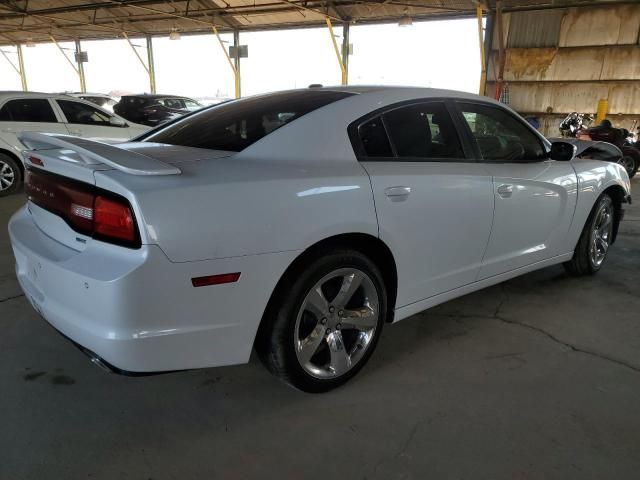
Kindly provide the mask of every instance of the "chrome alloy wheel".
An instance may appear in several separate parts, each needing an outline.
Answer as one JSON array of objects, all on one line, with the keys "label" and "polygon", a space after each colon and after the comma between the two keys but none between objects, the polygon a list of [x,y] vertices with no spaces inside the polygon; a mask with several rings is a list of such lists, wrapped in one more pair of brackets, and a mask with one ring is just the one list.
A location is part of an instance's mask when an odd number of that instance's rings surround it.
[{"label": "chrome alloy wheel", "polygon": [[364,356],[374,337],[379,317],[379,301],[377,291],[371,278],[363,272],[354,268],[340,268],[323,277],[307,294],[297,315],[295,326],[294,346],[297,358],[304,371],[316,378],[326,379],[338,377],[350,371]]},{"label": "chrome alloy wheel", "polygon": [[1,159],[0,160],[0,191],[8,190],[13,184],[15,180],[15,173],[12,167]]},{"label": "chrome alloy wheel", "polygon": [[590,240],[590,258],[593,266],[598,268],[602,264],[605,258],[611,241],[613,226],[613,209],[611,203],[602,203],[596,213]]}]

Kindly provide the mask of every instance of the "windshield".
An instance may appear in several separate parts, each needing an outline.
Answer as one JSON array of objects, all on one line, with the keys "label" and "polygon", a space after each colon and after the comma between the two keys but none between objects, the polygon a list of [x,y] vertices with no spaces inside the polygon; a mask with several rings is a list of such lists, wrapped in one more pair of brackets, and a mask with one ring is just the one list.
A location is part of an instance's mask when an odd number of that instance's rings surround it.
[{"label": "windshield", "polygon": [[278,128],[312,111],[351,95],[353,93],[322,90],[301,90],[273,94],[227,102],[185,117],[147,136],[144,141],[209,149],[233,151],[241,151]]}]

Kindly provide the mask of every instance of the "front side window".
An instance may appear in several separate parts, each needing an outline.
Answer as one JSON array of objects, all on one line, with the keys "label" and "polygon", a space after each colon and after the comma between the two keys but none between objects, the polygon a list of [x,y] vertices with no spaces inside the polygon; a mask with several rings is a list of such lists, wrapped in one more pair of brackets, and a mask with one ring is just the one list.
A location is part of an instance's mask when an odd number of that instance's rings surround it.
[{"label": "front side window", "polygon": [[393,146],[394,146],[398,157],[403,158],[436,159],[462,159],[464,155],[456,129],[445,105],[439,102],[430,102],[401,107],[388,112],[383,115],[384,121]]},{"label": "front side window", "polygon": [[526,162],[540,160],[546,158],[546,152],[541,141],[526,125],[504,109],[497,107],[475,104],[460,104],[463,116],[470,129],[472,134],[476,141],[483,159],[490,162]]},{"label": "front side window", "polygon": [[110,116],[98,109],[83,103],[73,101],[61,100],[56,100],[62,110],[66,118],[68,123],[75,124],[98,125],[110,125]]},{"label": "front side window", "polygon": [[49,102],[47,99],[16,99],[6,102],[0,110],[0,121],[29,122],[41,122],[56,123],[57,119]]},{"label": "front side window", "polygon": [[285,92],[237,100],[221,104],[187,116],[146,137],[145,141],[217,150],[241,151],[280,127],[295,120],[312,111],[352,95],[353,93],[311,89],[302,91]]}]

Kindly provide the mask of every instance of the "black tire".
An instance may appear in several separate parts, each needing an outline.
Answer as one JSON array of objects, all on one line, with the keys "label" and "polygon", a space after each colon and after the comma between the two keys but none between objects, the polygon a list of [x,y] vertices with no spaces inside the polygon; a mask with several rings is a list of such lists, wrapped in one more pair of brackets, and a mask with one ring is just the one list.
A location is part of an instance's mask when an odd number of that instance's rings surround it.
[{"label": "black tire", "polygon": [[623,166],[629,178],[633,178],[637,172],[638,168],[640,164],[633,156],[629,155],[624,155],[617,163]]},{"label": "black tire", "polygon": [[3,197],[15,193],[20,187],[22,183],[22,170],[19,164],[12,156],[2,153],[0,153],[0,197]]},{"label": "black tire", "polygon": [[[357,251],[349,249],[332,249],[321,254],[288,272],[283,279],[269,304],[256,339],[256,350],[260,358],[270,372],[292,386],[305,392],[314,393],[326,392],[343,384],[355,375],[367,362],[375,348],[387,317],[387,293],[381,271],[368,257]],[[298,317],[308,314],[303,312],[303,302],[318,283],[334,272],[352,268],[366,275],[371,282],[366,284],[374,287],[378,302],[377,323],[374,319],[375,327],[366,346],[361,348],[354,344],[352,354],[358,353],[360,357],[346,373],[330,378],[319,378],[309,373],[302,365],[296,353],[296,325]],[[343,350],[349,350],[346,339],[348,330],[342,330],[339,339],[345,338]],[[337,299],[329,292],[324,295],[330,304]],[[314,327],[324,331],[324,327],[314,319]],[[319,342],[326,342],[329,351],[327,338]],[[326,325],[331,327],[332,318]],[[362,353],[355,351],[364,349]],[[359,295],[364,295],[361,290]]]},{"label": "black tire", "polygon": [[[600,196],[596,202],[584,226],[572,259],[562,265],[570,274],[575,276],[592,275],[599,271],[606,260],[608,249],[605,252],[604,257],[600,263],[596,263],[591,255],[592,245],[592,236],[598,219],[598,215],[602,208],[607,208],[611,213],[611,223],[615,222],[615,208],[611,197],[605,193]],[[610,233],[608,241],[609,247],[611,243],[611,238]],[[611,231],[613,231],[613,224]]]}]

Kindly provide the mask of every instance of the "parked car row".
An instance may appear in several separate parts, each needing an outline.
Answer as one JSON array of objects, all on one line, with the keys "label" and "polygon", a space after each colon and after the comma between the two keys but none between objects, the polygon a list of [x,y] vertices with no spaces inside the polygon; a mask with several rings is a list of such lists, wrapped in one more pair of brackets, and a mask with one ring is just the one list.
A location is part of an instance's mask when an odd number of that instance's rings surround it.
[{"label": "parked car row", "polygon": [[187,113],[198,110],[204,106],[192,99],[186,97],[159,95],[141,94],[143,95],[132,95],[122,96],[120,100],[113,108],[114,112],[126,119],[136,123],[151,126],[156,126],[181,116]]},{"label": "parked car row", "polygon": [[131,122],[101,107],[77,97],[63,94],[52,94],[29,92],[0,92],[0,197],[10,194],[19,188],[23,180],[24,169],[21,152],[25,148],[17,136],[24,131],[32,131],[65,134],[113,143],[125,141],[144,133],[150,127]]}]

